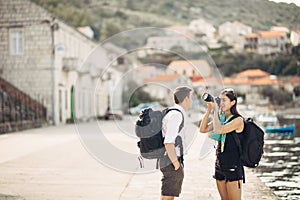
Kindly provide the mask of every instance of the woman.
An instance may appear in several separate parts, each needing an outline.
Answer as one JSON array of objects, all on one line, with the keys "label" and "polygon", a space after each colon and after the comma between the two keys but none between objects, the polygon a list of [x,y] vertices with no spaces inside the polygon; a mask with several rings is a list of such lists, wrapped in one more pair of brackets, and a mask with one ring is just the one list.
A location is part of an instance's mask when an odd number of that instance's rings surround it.
[{"label": "woman", "polygon": [[[244,127],[244,121],[240,114],[238,113],[237,108],[237,98],[236,94],[233,89],[224,89],[220,95],[220,102],[219,106],[213,102],[206,102],[208,107],[206,112],[201,122],[200,127],[200,132],[205,133],[213,131],[214,136],[220,136],[218,140],[218,146],[216,152],[215,174],[213,176],[216,180],[218,190],[222,200],[236,200],[241,199],[242,180],[244,180],[244,170],[241,161],[238,147],[236,143],[234,133],[240,137]],[[212,110],[214,111],[213,121],[209,122],[208,121],[209,116]]]}]

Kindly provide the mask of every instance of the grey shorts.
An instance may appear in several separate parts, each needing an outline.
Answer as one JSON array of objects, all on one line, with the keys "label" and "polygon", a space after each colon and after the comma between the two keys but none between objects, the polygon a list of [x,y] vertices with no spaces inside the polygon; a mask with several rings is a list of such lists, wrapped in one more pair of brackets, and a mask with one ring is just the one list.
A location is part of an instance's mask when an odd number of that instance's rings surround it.
[{"label": "grey shorts", "polygon": [[181,192],[184,175],[184,172],[182,164],[178,170],[175,170],[173,164],[171,164],[161,169],[160,169],[163,175],[162,180],[161,195],[164,196],[170,196],[179,197],[179,195]]}]

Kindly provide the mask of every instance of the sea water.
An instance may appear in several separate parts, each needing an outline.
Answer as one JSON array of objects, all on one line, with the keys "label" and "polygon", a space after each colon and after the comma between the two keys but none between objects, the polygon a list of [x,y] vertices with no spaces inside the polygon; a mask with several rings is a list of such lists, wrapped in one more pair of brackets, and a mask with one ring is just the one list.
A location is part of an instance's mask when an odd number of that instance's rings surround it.
[{"label": "sea water", "polygon": [[255,170],[257,176],[269,187],[270,187],[279,198],[285,200],[293,200],[300,199],[300,141],[300,137],[293,137],[285,135],[275,134],[266,134],[265,137],[264,155],[259,165]]}]

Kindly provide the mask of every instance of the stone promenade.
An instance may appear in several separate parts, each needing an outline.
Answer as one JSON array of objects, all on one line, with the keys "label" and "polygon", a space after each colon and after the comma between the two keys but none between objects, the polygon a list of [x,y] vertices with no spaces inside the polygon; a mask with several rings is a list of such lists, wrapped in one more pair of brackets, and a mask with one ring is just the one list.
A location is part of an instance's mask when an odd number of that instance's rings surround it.
[{"label": "stone promenade", "polygon": [[[160,172],[138,174],[121,172],[105,166],[105,163],[98,162],[85,148],[77,133],[74,125],[62,125],[55,127],[48,127],[20,132],[0,135],[0,200],[95,200],[115,200],[119,199],[124,200],[132,200],[139,199],[148,200],[159,199],[160,193],[160,182],[161,176]],[[212,176],[214,168],[214,154],[213,150],[207,156],[200,152],[206,140],[205,134],[196,134],[188,154],[185,160],[185,176],[182,195],[176,199],[193,200],[220,199],[216,187],[215,182]],[[120,122],[108,121],[101,121],[100,126],[111,143],[127,151],[132,152],[136,151],[135,139],[127,135],[122,133],[122,127],[126,127],[130,130],[133,130],[134,119],[128,118]],[[265,199],[272,200],[277,198],[270,189],[265,186],[254,174],[251,170],[246,169],[246,184],[243,184],[243,199]],[[186,131],[196,131],[195,126]]]}]

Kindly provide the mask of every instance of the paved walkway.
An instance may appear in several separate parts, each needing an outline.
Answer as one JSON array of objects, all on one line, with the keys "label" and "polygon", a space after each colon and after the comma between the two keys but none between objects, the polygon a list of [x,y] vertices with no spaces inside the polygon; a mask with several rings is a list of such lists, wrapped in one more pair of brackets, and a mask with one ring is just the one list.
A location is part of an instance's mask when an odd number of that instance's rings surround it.
[{"label": "paved walkway", "polygon": [[[217,190],[215,181],[212,177],[214,170],[215,154],[214,149],[208,156],[200,156],[200,149],[207,140],[206,135],[204,134],[198,134],[189,150],[188,154],[185,158],[185,176],[182,193],[178,199],[187,200],[206,200],[210,199],[215,200],[220,199]],[[160,188],[160,184],[161,174],[159,172],[154,174],[140,175],[134,175],[125,189],[122,194],[121,199],[158,199]],[[273,200],[278,199],[271,190],[260,181],[250,169],[245,168],[246,172],[246,184],[241,185],[243,188],[242,199],[249,200],[257,199],[262,200]]]},{"label": "paved walkway", "polygon": [[[0,200],[58,200],[91,200],[96,199],[111,200],[159,199],[160,193],[160,182],[161,176],[160,172],[144,174],[136,174],[122,173],[106,167],[98,162],[85,150],[78,137],[73,125],[65,125],[63,126],[51,127],[29,130],[22,132],[0,135]],[[183,193],[179,199],[189,200],[202,199],[219,199],[214,179],[212,177],[214,162],[214,152],[211,153],[203,159],[199,159],[200,149],[205,139],[205,135],[198,134],[186,158],[185,171],[185,178],[183,188]],[[277,199],[270,189],[265,186],[251,171],[247,170],[246,184],[243,185],[243,199]],[[119,145],[129,149],[135,144],[132,138],[119,135],[120,130],[113,121],[109,122],[101,122],[103,129],[110,134],[111,142],[116,141]],[[129,127],[132,125],[132,121],[124,121],[122,125]]]}]

